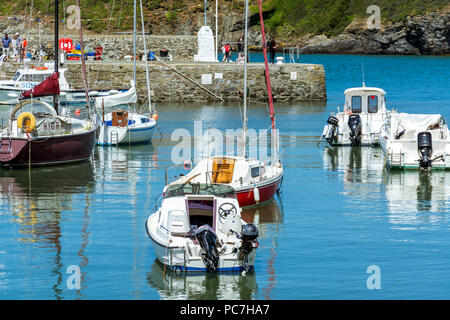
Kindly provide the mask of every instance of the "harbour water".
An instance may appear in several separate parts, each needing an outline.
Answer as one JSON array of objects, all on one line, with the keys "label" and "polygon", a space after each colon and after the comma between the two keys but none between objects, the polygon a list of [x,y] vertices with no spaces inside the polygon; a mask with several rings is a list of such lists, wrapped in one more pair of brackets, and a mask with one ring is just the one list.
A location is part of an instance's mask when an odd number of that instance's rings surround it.
[{"label": "harbour water", "polygon": [[[380,87],[387,91],[387,107],[410,113],[440,113],[450,121],[450,57],[311,55],[303,55],[300,62],[324,64],[326,73],[328,101],[275,105],[286,171],[280,198],[265,207],[243,211],[244,220],[256,222],[260,231],[260,247],[257,251],[255,273],[244,277],[238,274],[214,274],[189,276],[168,274],[156,260],[144,226],[145,220],[154,209],[165,182],[165,167],[170,177],[186,171],[181,167],[173,167],[171,152],[176,142],[171,140],[171,134],[177,127],[193,131],[193,120],[203,120],[203,128],[213,127],[222,131],[241,127],[241,106],[231,103],[187,104],[157,104],[162,139],[156,132],[152,144],[115,148],[96,147],[92,162],[51,168],[0,170],[0,299],[448,299],[450,295],[450,274],[447,267],[450,238],[450,172],[415,173],[383,171],[382,151],[378,148],[329,148],[317,143],[328,114],[342,104],[346,88],[360,86],[362,81],[361,62],[364,68],[366,86]],[[268,109],[262,104],[250,104],[249,109],[249,128],[266,129],[269,125]],[[368,290],[368,266],[378,266],[381,274],[381,289]],[[81,271],[80,289],[71,287],[74,267]]]}]

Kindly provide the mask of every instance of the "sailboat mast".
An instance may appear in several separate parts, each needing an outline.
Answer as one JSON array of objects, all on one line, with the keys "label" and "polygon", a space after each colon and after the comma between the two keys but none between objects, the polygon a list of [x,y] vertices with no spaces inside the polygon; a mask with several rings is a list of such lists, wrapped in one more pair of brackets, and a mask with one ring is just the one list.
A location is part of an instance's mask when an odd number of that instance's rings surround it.
[{"label": "sailboat mast", "polygon": [[[58,63],[59,50],[59,46],[58,42],[59,38],[59,0],[55,0],[55,17],[54,34],[55,32],[54,39],[54,52],[55,50],[54,57],[54,72],[58,74],[58,67],[59,61]],[[59,102],[58,99],[58,95],[54,95],[53,98],[53,105],[56,112],[57,114],[58,112],[58,106]],[[59,79],[59,74],[58,77]]]},{"label": "sailboat mast", "polygon": [[262,40],[263,52],[265,64],[265,71],[266,83],[268,94],[268,98],[270,114],[272,125],[272,129],[274,132],[275,128],[275,119],[274,112],[273,99],[271,87],[270,78],[269,68],[267,56],[267,50],[265,34],[264,22],[262,10],[262,5],[261,0],[258,0],[259,4],[260,21],[261,29]]},{"label": "sailboat mast", "polygon": [[136,9],[136,0],[134,0],[134,14],[133,33],[133,62],[134,60],[133,67],[133,79],[136,86],[136,19],[137,21],[136,14],[137,14]]},{"label": "sailboat mast", "polygon": [[143,15],[143,11],[142,0],[140,0],[141,21],[142,27],[142,31],[144,50],[145,61],[146,73],[146,80],[148,97],[149,111],[151,114],[152,112],[151,94],[149,78],[148,59],[146,46],[145,33],[145,28]]},{"label": "sailboat mast", "polygon": [[247,155],[247,133],[248,129],[247,124],[248,126],[247,109],[247,53],[248,55],[247,49],[247,45],[248,15],[248,0],[245,0],[244,32],[244,72],[243,105],[243,112],[244,116],[243,123],[243,137],[244,149],[243,153],[245,158]]},{"label": "sailboat mast", "polygon": [[[80,41],[81,57],[82,71],[83,81],[85,92],[86,102],[86,106],[89,107],[89,97],[87,79],[86,70],[86,66],[84,54],[84,46],[82,29],[81,20],[80,23],[80,27],[79,31]],[[77,5],[80,9],[80,0],[76,0]]]}]

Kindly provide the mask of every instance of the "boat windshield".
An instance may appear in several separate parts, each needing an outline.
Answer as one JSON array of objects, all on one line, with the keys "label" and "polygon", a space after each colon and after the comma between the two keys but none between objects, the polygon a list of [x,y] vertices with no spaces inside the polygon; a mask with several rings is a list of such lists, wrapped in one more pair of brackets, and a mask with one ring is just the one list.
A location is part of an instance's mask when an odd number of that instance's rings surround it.
[{"label": "boat windshield", "polygon": [[164,196],[166,198],[187,195],[212,195],[220,197],[228,198],[232,198],[236,199],[236,195],[235,190],[231,187],[227,185],[223,184],[212,184],[190,183],[183,184],[176,184],[168,186]]}]

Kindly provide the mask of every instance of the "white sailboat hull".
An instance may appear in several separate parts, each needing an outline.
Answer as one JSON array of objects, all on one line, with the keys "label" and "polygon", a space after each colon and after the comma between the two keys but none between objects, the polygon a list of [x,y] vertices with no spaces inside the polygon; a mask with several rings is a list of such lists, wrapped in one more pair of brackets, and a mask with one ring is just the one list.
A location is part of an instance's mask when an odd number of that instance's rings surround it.
[{"label": "white sailboat hull", "polygon": [[153,134],[153,131],[156,125],[156,120],[146,117],[145,116],[148,122],[142,123],[138,123],[143,116],[136,114],[132,113],[129,118],[136,122],[135,123],[124,127],[114,126],[109,126],[106,121],[100,128],[97,144],[106,146],[111,145],[130,144],[143,143],[150,142]]}]

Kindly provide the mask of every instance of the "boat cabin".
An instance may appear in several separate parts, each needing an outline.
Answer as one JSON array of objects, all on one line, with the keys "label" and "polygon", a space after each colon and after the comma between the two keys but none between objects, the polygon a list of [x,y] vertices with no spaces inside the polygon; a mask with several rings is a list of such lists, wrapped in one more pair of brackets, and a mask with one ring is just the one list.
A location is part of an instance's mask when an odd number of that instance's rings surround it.
[{"label": "boat cabin", "polygon": [[345,109],[350,111],[354,114],[371,114],[384,113],[386,112],[385,99],[386,92],[380,88],[368,87],[361,87],[357,88],[350,88],[344,91],[345,97]]},{"label": "boat cabin", "polygon": [[[218,221],[223,222],[219,216],[223,204],[231,206],[227,199],[232,203],[236,203],[236,207],[234,207],[234,214],[240,213],[237,204],[235,190],[229,186],[216,184],[184,183],[186,184],[179,184],[169,185],[164,193],[165,206],[167,209],[167,217],[165,222],[167,229],[172,235],[189,236],[193,236],[196,229],[205,224],[209,225],[214,231],[220,227]],[[227,207],[225,210],[233,209]],[[185,207],[185,211],[180,209]]]},{"label": "boat cabin", "polygon": [[[264,180],[266,171],[264,163],[258,160],[251,160],[241,157],[214,157],[209,159],[202,159],[199,163],[186,177],[188,179],[192,177],[192,182],[203,182],[207,181],[214,184],[226,184],[241,183],[245,180],[246,181],[258,182]],[[239,177],[244,177],[241,182]]]}]

